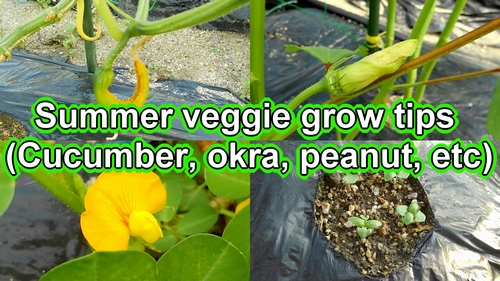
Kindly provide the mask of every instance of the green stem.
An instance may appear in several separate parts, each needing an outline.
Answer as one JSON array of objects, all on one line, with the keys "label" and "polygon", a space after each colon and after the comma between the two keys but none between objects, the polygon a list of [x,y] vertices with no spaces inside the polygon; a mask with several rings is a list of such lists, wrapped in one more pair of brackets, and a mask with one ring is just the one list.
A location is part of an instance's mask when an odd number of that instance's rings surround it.
[{"label": "green stem", "polygon": [[[94,37],[94,31],[92,19],[92,13],[91,8],[92,4],[92,0],[84,0],[83,30],[85,34],[86,34],[90,37]],[[88,72],[94,73],[97,67],[96,50],[94,41],[89,41],[85,40],[85,49],[87,65]]]},{"label": "green stem", "polygon": [[127,45],[128,42],[134,29],[134,25],[129,25],[127,29],[126,29],[117,45],[112,49],[104,61],[101,66],[104,69],[111,69],[113,64],[117,57]]},{"label": "green stem", "polygon": [[147,21],[147,18],[149,10],[149,0],[139,0],[135,19],[138,21]]},{"label": "green stem", "polygon": [[396,12],[396,4],[397,6],[396,0],[388,0],[387,17],[385,46],[386,48],[392,46],[394,41]]},{"label": "green stem", "polygon": [[250,97],[251,103],[256,104],[260,103],[265,97],[264,57],[265,17],[265,0],[254,0],[250,5],[251,12],[250,13],[250,19],[251,23],[250,28],[250,58],[251,56],[250,65]]},{"label": "green stem", "polygon": [[70,189],[65,182],[56,177],[52,174],[47,173],[44,169],[38,169],[36,172],[26,173],[31,177],[51,193],[59,200],[79,215],[85,211],[84,203],[82,199],[77,195],[70,192]]},{"label": "green stem", "polygon": [[392,88],[392,90],[397,90],[409,87],[417,87],[436,84],[439,83],[452,81],[469,78],[485,75],[496,73],[500,72],[500,68],[495,68],[497,69],[479,71],[475,72],[457,75],[430,80],[409,84],[403,84],[397,85]]},{"label": "green stem", "polygon": [[116,12],[120,15],[124,17],[126,19],[130,21],[131,23],[135,23],[135,19],[117,7],[110,1],[109,0],[106,2],[109,7],[110,7]]},{"label": "green stem", "polygon": [[[425,2],[419,17],[417,20],[409,37],[409,39],[417,39],[418,42],[415,53],[412,55],[410,59],[414,59],[420,55],[421,49],[424,41],[424,37],[427,31],[433,16],[437,0],[429,0]],[[407,83],[410,84],[415,82],[417,74],[417,69],[409,71],[407,78]],[[413,88],[407,88],[404,93],[404,97],[408,98],[412,96]]]},{"label": "green stem", "polygon": [[314,84],[309,87],[303,91],[291,101],[288,105],[288,106],[292,111],[294,110],[303,102],[308,98],[318,93],[324,92],[328,92],[328,81],[325,75],[321,80]]},{"label": "green stem", "polygon": [[233,218],[235,216],[235,212],[230,211],[226,209],[220,209],[219,212],[220,214]]},{"label": "green stem", "polygon": [[[457,0],[455,4],[454,8],[447,22],[445,27],[441,33],[438,41],[435,47],[438,47],[449,41],[450,36],[455,25],[461,13],[467,2],[467,0]],[[427,81],[429,78],[438,60],[434,60],[424,66],[421,73],[419,80],[421,82]],[[424,84],[423,86],[419,86],[416,90],[415,99],[418,103],[422,102],[423,97],[426,87]]]},{"label": "green stem", "polygon": [[123,32],[119,27],[116,21],[107,4],[106,0],[93,0],[93,2],[100,16],[104,23],[109,34],[111,35],[114,40],[119,41],[123,35]]},{"label": "green stem", "polygon": [[[367,34],[371,37],[377,37],[378,39],[379,33],[379,14],[380,0],[370,0],[369,3],[369,16],[367,30]],[[378,44],[372,44],[375,42],[369,42],[367,39],[367,45],[370,51],[371,52],[375,52],[378,48]]]},{"label": "green stem", "polygon": [[77,0],[63,0],[56,5],[56,6],[46,9],[42,12],[27,22],[19,25],[12,29],[10,33],[5,36],[0,42],[0,62],[6,60],[10,59],[10,53],[12,49],[28,37],[44,27],[60,21],[62,15],[72,8],[75,4]]},{"label": "green stem", "polygon": [[153,22],[142,21],[136,23],[137,33],[132,36],[143,35],[154,35],[168,32],[196,25],[215,19],[232,11],[249,2],[249,0],[214,0],[203,5],[172,16],[168,18]]}]

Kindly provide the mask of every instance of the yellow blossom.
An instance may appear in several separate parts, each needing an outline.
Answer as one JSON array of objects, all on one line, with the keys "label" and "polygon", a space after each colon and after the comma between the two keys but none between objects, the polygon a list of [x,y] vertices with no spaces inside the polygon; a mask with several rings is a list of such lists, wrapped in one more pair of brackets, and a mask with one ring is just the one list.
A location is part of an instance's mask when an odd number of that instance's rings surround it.
[{"label": "yellow blossom", "polygon": [[111,251],[126,250],[128,247],[130,235],[151,243],[164,236],[153,214],[161,210],[166,202],[166,190],[160,178],[155,173],[119,172],[110,172],[99,175],[94,184],[89,188],[85,197],[85,211],[81,216],[81,226],[83,234],[91,246],[98,251]]}]

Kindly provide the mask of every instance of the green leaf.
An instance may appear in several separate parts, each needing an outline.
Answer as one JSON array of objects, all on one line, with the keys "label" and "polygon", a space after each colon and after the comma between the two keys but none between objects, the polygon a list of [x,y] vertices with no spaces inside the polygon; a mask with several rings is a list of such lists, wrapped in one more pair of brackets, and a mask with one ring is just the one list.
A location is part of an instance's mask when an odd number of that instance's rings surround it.
[{"label": "green leaf", "polygon": [[376,220],[370,220],[365,223],[366,228],[371,229],[376,228],[381,226],[383,224],[380,221]]},{"label": "green leaf", "polygon": [[243,209],[239,211],[233,219],[232,219],[226,227],[223,233],[222,237],[235,246],[242,252],[247,259],[247,261],[250,261],[250,205],[246,205]]},{"label": "green leaf", "polygon": [[386,182],[391,180],[392,179],[396,176],[396,173],[394,172],[390,172],[388,173],[384,173],[384,181],[386,181]]},{"label": "green leaf", "polygon": [[362,219],[357,217],[350,217],[347,219],[355,225],[359,227],[365,227],[365,220]]},{"label": "green leaf", "polygon": [[368,229],[364,227],[358,227],[357,229],[357,233],[360,238],[365,238],[370,234],[372,230],[370,229]]},{"label": "green leaf", "polygon": [[163,231],[162,229],[163,234],[163,238],[161,238],[151,245],[153,248],[161,252],[165,252],[171,248],[173,246],[174,246],[177,241],[177,239],[173,233],[169,231],[164,229]]},{"label": "green leaf", "polygon": [[217,196],[222,198],[229,199],[233,199],[248,198],[250,195],[250,173],[244,173],[239,171],[233,172],[226,170],[220,173],[216,173],[206,168],[205,171],[205,178],[208,186],[211,192]]},{"label": "green leaf", "polygon": [[399,173],[398,171],[397,177],[404,179],[408,178],[409,177],[409,173],[408,173],[404,171],[400,171]]},{"label": "green leaf", "polygon": [[414,220],[414,216],[411,212],[407,212],[403,218],[400,220],[406,225],[407,225],[411,224]]},{"label": "green leaf", "polygon": [[[15,181],[8,176],[6,170],[3,166],[1,159],[0,162],[0,216],[2,216],[6,211],[10,205],[15,193]],[[4,156],[0,153],[0,159]]]},{"label": "green leaf", "polygon": [[500,78],[497,82],[491,102],[489,108],[487,116],[486,123],[487,132],[492,135],[494,140],[500,140]]},{"label": "green leaf", "polygon": [[120,251],[118,252],[94,252],[86,256],[65,263],[54,268],[41,277],[40,281],[56,281],[67,280],[90,281],[134,281],[138,280],[145,281],[157,281],[156,264],[155,259],[143,252],[133,251]]},{"label": "green leaf", "polygon": [[424,214],[420,211],[418,211],[415,216],[414,220],[416,221],[414,222],[424,222],[426,218],[425,214]]},{"label": "green leaf", "polygon": [[409,205],[408,209],[408,213],[409,212],[415,215],[419,210],[420,208],[417,202],[413,202]]},{"label": "green leaf", "polygon": [[189,212],[184,215],[179,221],[177,225],[178,227],[178,233],[185,235],[190,235],[206,231],[210,229],[216,222],[218,217],[218,213],[215,209],[208,205],[202,205],[194,208]]},{"label": "green leaf", "polygon": [[159,212],[153,215],[160,221],[163,222],[169,222],[175,215],[181,202],[182,198],[182,186],[179,184],[171,183],[170,185],[163,182],[166,186],[167,194],[167,201],[165,206]]},{"label": "green leaf", "polygon": [[200,172],[204,171],[205,167],[203,160],[203,151],[202,153],[198,145],[198,141],[179,141],[179,143],[185,143],[191,146],[192,148],[192,157],[194,157],[199,161],[200,165]]},{"label": "green leaf", "polygon": [[344,177],[344,181],[351,184],[355,183],[359,178],[358,174],[356,173],[347,173]]},{"label": "green leaf", "polygon": [[207,192],[203,189],[198,189],[200,190],[195,190],[185,193],[182,197],[181,202],[179,206],[179,210],[184,211],[188,211],[192,209],[197,206],[206,205],[208,205],[209,200],[207,196]]},{"label": "green leaf", "polygon": [[405,216],[405,215],[407,212],[408,206],[404,205],[398,205],[396,209],[397,213],[401,216]]},{"label": "green leaf", "polygon": [[295,45],[285,45],[285,52],[293,53],[294,52],[303,51],[311,55],[319,60],[324,64],[334,64],[338,61],[347,59],[355,55],[366,56],[368,49],[362,46],[354,51],[349,50],[345,49],[333,49],[323,46],[316,46],[318,47],[310,46],[306,46],[302,47]]},{"label": "green leaf", "polygon": [[195,180],[191,178],[189,178],[185,173],[181,173],[171,172],[169,173],[163,173],[165,174],[160,173],[158,174],[162,180],[162,182],[166,184],[168,188],[174,186],[186,191],[188,190],[192,190],[197,185]]},{"label": "green leaf", "polygon": [[249,264],[241,252],[234,246],[223,238],[209,234],[199,234],[188,237],[177,244],[162,256],[158,262],[158,268],[159,280],[166,281],[197,281],[201,280],[208,281],[231,280],[241,280],[245,281],[250,279],[250,269]]}]

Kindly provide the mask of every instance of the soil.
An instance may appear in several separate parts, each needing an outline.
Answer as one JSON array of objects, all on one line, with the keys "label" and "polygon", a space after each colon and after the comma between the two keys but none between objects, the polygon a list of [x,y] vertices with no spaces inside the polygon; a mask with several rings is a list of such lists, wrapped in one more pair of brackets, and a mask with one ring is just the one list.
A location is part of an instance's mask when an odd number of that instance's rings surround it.
[{"label": "soil", "polygon": [[[343,179],[344,174],[338,173],[323,176],[319,185],[315,202],[315,213],[317,225],[324,234],[334,250],[340,253],[346,258],[356,263],[362,273],[378,276],[386,276],[408,261],[433,227],[434,223],[434,216],[426,195],[419,181],[411,176],[406,179],[396,177],[385,183],[383,172],[377,173],[369,172],[365,174],[360,174],[357,182],[353,184],[346,183]],[[413,223],[407,226],[399,220],[402,219],[395,210],[398,205],[409,205],[415,197],[419,204],[420,210],[427,217],[423,223]],[[347,220],[351,216],[359,217],[360,215],[369,216],[369,220],[378,220],[383,225],[375,229],[365,239],[361,239],[356,232],[357,227]]]},{"label": "soil", "polygon": [[19,139],[23,138],[27,136],[27,132],[26,130],[21,123],[14,119],[6,115],[2,114],[0,114],[0,140],[7,140],[13,137],[15,137]]}]

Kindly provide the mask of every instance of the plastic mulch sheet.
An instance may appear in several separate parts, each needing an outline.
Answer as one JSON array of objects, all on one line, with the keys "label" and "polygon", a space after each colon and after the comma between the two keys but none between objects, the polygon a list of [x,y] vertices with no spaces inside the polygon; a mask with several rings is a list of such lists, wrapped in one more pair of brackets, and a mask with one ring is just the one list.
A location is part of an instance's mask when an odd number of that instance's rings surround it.
[{"label": "plastic mulch sheet", "polygon": [[[498,165],[493,174],[487,181],[474,174],[449,172],[440,174],[432,170],[426,163],[426,170],[418,179],[422,184],[434,213],[436,221],[427,241],[422,244],[419,253],[413,256],[408,263],[401,266],[383,280],[500,280],[500,169]],[[266,174],[259,171],[251,176],[251,280],[267,281],[276,280],[377,280],[377,278],[362,275],[354,264],[346,260],[338,253],[334,251],[316,225],[313,206],[319,179],[322,174],[318,172],[306,180],[299,179],[293,172],[283,179],[278,174]],[[285,141],[279,145],[286,156],[295,163],[295,150],[303,142],[295,141]],[[429,151],[437,142],[422,141],[415,143],[419,157],[425,160]],[[500,142],[495,142],[497,154],[500,154]],[[325,142],[317,142],[318,146],[322,146]]]},{"label": "plastic mulch sheet", "polygon": [[[275,12],[266,17],[266,46],[265,50],[266,94],[271,97],[277,102],[287,102],[311,85],[320,80],[325,74],[325,68],[318,60],[303,52],[293,53],[284,53],[286,44],[295,44],[307,46],[326,46],[332,48],[345,48],[353,50],[364,43],[365,32],[364,28],[330,14],[326,15],[318,9],[311,9],[299,10],[293,9],[282,12]],[[459,125],[452,133],[445,135],[434,132],[428,135],[426,139],[479,139],[487,134],[486,127],[486,117],[498,76],[494,75],[485,76],[428,86],[424,98],[424,103],[429,103],[435,106],[444,103],[449,103],[458,111]],[[473,52],[468,57],[456,54],[450,54],[439,59],[431,77],[432,79],[499,67],[496,63],[475,60]],[[408,135],[400,135],[386,127],[378,134],[358,135],[357,139],[406,139]],[[378,92],[372,91],[350,101],[349,103],[369,104]],[[323,93],[314,96],[306,101],[310,103],[321,103],[327,100],[329,96]],[[434,47],[430,44],[424,44],[422,54]],[[406,79],[404,75],[398,79],[396,84],[404,84]],[[322,139],[336,139],[335,131]],[[300,139],[299,135],[293,135],[293,139]],[[395,93],[402,94],[402,90]]]},{"label": "plastic mulch sheet", "polygon": [[13,201],[4,215],[0,217],[0,280],[36,281],[47,271],[62,263],[90,253],[90,250],[80,232],[79,216],[65,206],[31,178],[24,173],[16,181],[16,191]]},{"label": "plastic mulch sheet", "polygon": [[[96,103],[93,90],[92,74],[86,72],[85,68],[42,58],[32,55],[15,53],[12,60],[0,63],[0,112],[16,119],[27,129],[29,135],[42,139],[54,140],[83,139],[103,139],[109,135],[88,133],[65,135],[56,131],[51,134],[41,134],[32,127],[30,123],[32,104],[42,97],[50,97],[60,104],[83,104]],[[244,104],[241,100],[228,90],[221,88],[209,86],[190,81],[170,79],[159,83],[151,83],[149,97],[146,103],[158,106],[164,104],[172,104],[178,106],[185,104],[191,105],[198,104],[214,104],[220,107],[228,103],[237,104]],[[151,135],[126,133],[118,135],[120,139],[128,139],[136,137],[142,137],[146,139],[188,139],[192,140],[221,139],[218,134],[207,134],[201,130],[193,134],[186,132],[180,120],[176,118],[167,134],[155,133]],[[135,86],[115,81],[119,79],[123,79],[118,70],[115,80],[109,90],[122,99],[128,97],[133,93]]]}]

